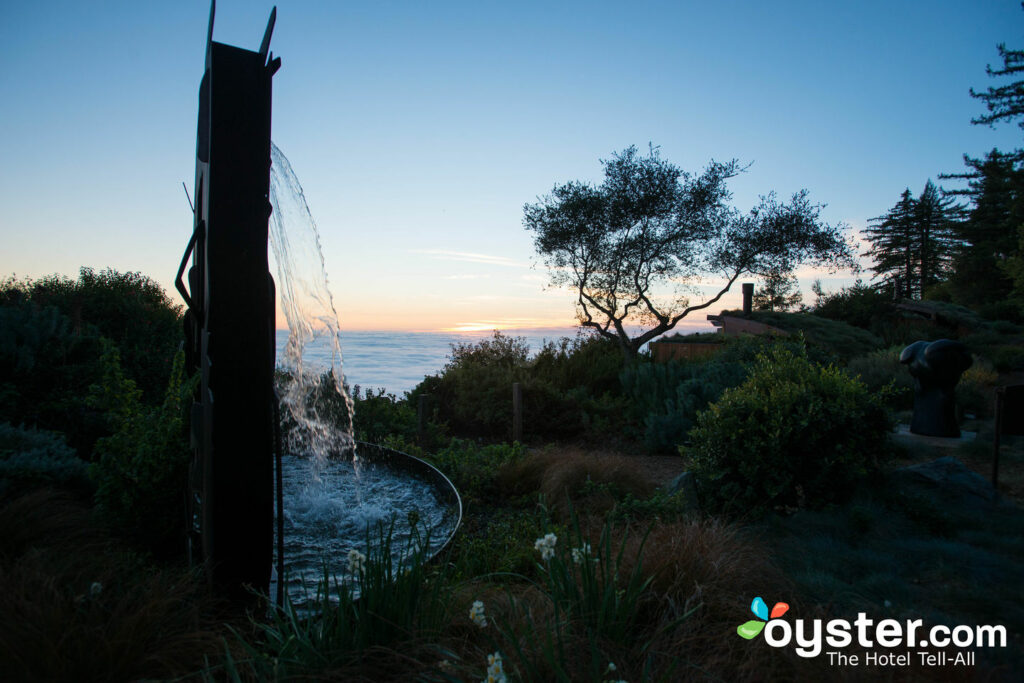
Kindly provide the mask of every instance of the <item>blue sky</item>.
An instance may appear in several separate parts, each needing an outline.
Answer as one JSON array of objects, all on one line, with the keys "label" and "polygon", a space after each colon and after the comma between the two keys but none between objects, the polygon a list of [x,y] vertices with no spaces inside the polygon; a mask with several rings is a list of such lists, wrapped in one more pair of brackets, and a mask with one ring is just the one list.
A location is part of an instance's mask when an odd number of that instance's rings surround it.
[{"label": "blue sky", "polygon": [[[769,190],[786,196],[802,187],[826,207],[824,218],[859,228],[894,204],[905,186],[918,193],[928,178],[961,168],[961,155],[1019,146],[1020,131],[1011,125],[992,129],[968,124],[982,109],[967,91],[989,85],[983,68],[997,59],[996,44],[1023,45],[1024,13],[1017,2],[618,2],[556,3],[292,2],[280,1],[272,49],[284,62],[274,81],[274,138],[299,176],[321,231],[328,272],[343,326],[355,329],[443,329],[479,327],[553,327],[573,324],[572,295],[544,290],[544,267],[534,267],[533,243],[521,224],[523,205],[568,179],[600,180],[600,160],[630,145],[659,144],[664,157],[691,171],[714,159],[738,158],[752,167],[732,183],[737,207],[748,208]],[[209,5],[204,2],[146,3],[7,3],[0,24],[0,131],[1,275],[75,274],[80,265],[142,271],[169,288],[192,225],[181,182],[193,183],[197,98]],[[213,38],[257,50],[272,4],[221,0]],[[825,288],[850,282],[841,275]],[[806,290],[813,274],[800,272]]]}]

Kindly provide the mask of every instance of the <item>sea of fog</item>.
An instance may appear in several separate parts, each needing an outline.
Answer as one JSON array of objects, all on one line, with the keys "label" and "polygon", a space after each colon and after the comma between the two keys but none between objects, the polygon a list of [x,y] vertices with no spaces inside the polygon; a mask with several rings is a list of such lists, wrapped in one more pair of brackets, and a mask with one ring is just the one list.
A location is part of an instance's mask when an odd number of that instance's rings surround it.
[{"label": "sea of fog", "polygon": [[[345,377],[350,387],[359,385],[364,391],[370,387],[381,388],[400,397],[403,393],[412,389],[428,375],[438,373],[450,359],[452,344],[474,343],[493,336],[493,332],[403,332],[381,331],[342,331],[341,338]],[[532,353],[537,353],[545,340],[554,340],[564,337],[575,337],[575,329],[511,331],[506,335],[526,338]],[[330,366],[330,346],[324,339],[308,345],[303,354],[304,364],[307,369],[322,369]],[[276,335],[277,357],[281,358],[288,336],[288,330],[278,330]]]},{"label": "sea of fog", "polygon": [[[412,390],[425,376],[438,373],[450,359],[452,344],[474,343],[493,336],[493,332],[403,332],[381,331],[342,331],[341,338],[345,375],[350,388],[359,385],[364,391],[370,388],[382,388],[401,397],[404,392]],[[556,340],[564,337],[575,338],[576,328],[539,330],[510,330],[502,333],[508,336],[525,338],[532,353],[538,352],[545,340]],[[324,369],[330,366],[330,344],[313,342],[304,350],[304,363],[307,369]],[[277,355],[280,359],[288,336],[287,330],[278,330],[276,335]],[[688,333],[702,330],[680,327],[677,332]]]}]

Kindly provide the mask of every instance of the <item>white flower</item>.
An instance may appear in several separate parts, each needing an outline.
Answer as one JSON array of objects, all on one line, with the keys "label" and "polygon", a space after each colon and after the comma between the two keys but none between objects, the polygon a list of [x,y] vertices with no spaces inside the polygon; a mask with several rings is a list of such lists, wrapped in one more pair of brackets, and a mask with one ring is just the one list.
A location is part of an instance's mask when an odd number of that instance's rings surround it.
[{"label": "white flower", "polygon": [[100,595],[103,588],[102,583],[98,582],[93,582],[90,587],[89,592],[90,597],[96,597]]},{"label": "white flower", "polygon": [[349,572],[355,575],[364,571],[366,564],[366,555],[355,549],[350,549],[347,556]]},{"label": "white flower", "polygon": [[[591,548],[589,543],[583,543],[582,547],[572,549],[572,559],[574,563],[578,565],[583,563],[583,561],[591,554]],[[610,669],[614,671],[614,668]]]},{"label": "white flower", "polygon": [[542,538],[538,539],[535,543],[535,549],[539,551],[543,560],[547,560],[553,557],[555,553],[554,549],[557,541],[556,535],[552,533],[548,533]]},{"label": "white flower", "polygon": [[609,662],[607,667],[606,672],[612,672],[616,671],[616,667],[614,663],[613,662]]},{"label": "white flower", "polygon": [[503,670],[500,652],[496,652],[493,654],[488,655],[488,662],[487,677],[483,683],[507,683],[507,678]]},{"label": "white flower", "polygon": [[472,621],[481,628],[485,628],[488,624],[484,611],[484,603],[478,600],[473,602],[469,616]]}]

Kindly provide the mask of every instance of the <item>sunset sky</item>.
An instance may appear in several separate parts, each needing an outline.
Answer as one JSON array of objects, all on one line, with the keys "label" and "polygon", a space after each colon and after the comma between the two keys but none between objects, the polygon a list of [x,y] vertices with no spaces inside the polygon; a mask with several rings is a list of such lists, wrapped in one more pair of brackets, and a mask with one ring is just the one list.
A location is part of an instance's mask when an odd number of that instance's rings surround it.
[{"label": "sunset sky", "polygon": [[[664,158],[697,172],[712,158],[753,164],[731,183],[735,205],[746,210],[772,189],[784,197],[803,187],[826,206],[823,218],[859,229],[892,206],[907,186],[916,194],[940,173],[960,171],[962,155],[1020,146],[1019,128],[970,126],[983,107],[967,91],[989,86],[984,66],[997,61],[996,43],[1024,46],[1024,15],[1017,1],[691,2],[281,2],[271,48],[284,62],[274,79],[273,137],[299,176],[320,231],[331,288],[345,329],[413,330],[571,327],[574,300],[569,292],[543,289],[547,276],[522,225],[522,206],[570,179],[601,181],[600,160],[630,145],[659,145]],[[180,183],[193,183],[198,84],[203,71],[208,2],[58,2],[6,2],[0,27],[0,206],[0,276],[75,275],[80,265],[142,271],[169,289],[191,229],[191,213]],[[272,3],[220,0],[213,39],[257,50]],[[826,290],[852,282],[848,273],[824,279]],[[814,274],[802,270],[801,285],[808,291]],[[738,291],[723,304],[736,305]]]}]

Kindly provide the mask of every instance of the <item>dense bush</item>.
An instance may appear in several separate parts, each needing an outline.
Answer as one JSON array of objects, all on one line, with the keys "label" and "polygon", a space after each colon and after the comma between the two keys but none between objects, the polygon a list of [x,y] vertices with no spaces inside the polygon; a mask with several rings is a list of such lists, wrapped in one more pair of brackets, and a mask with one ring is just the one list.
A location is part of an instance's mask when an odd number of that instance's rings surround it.
[{"label": "dense bush", "polygon": [[815,289],[819,294],[812,311],[814,315],[834,321],[838,321],[867,330],[880,337],[890,344],[902,341],[890,339],[892,324],[897,318],[898,314],[890,292],[864,284],[859,280],[853,285],[833,293],[820,293],[820,289]]},{"label": "dense bush", "polygon": [[739,385],[746,377],[750,363],[765,349],[774,344],[802,350],[803,342],[799,335],[777,341],[773,338],[744,335],[725,339],[721,351],[708,358],[662,363],[642,362],[623,368],[620,379],[633,419],[642,426],[642,437],[647,448],[654,452],[674,453],[679,445],[686,442],[686,435],[694,425],[697,414],[717,399],[726,388]]},{"label": "dense bush", "polygon": [[957,406],[962,415],[969,414],[982,418],[988,418],[994,414],[995,405],[995,387],[998,381],[998,375],[987,361],[975,359],[974,365],[965,371],[955,389]]},{"label": "dense bush", "polygon": [[620,412],[617,377],[623,362],[622,353],[608,340],[580,338],[547,343],[533,359],[525,339],[509,337],[496,332],[493,337],[476,343],[453,345],[450,360],[439,375],[426,378],[409,396],[410,403],[423,394],[430,394],[435,410],[432,417],[458,436],[505,440],[512,437],[512,384],[520,383],[523,394],[523,418],[524,438],[555,439],[577,437],[586,431],[615,430]]},{"label": "dense bush", "polygon": [[88,491],[87,466],[67,444],[63,436],[58,433],[12,426],[8,423],[0,423],[0,495],[11,497],[17,492],[40,486],[56,486],[81,491]]},{"label": "dense bush", "polygon": [[446,447],[425,456],[430,461],[449,478],[467,502],[487,502],[503,494],[498,490],[496,477],[501,467],[516,462],[525,456],[526,448],[518,444],[506,444],[478,445],[473,442],[459,439],[453,439]]},{"label": "dense bush", "polygon": [[97,486],[96,500],[105,518],[131,541],[163,558],[173,557],[184,550],[185,528],[185,506],[190,449],[187,434],[187,412],[195,384],[184,378],[184,354],[179,352],[175,357],[163,404],[157,407],[145,406],[133,380],[125,378],[118,365],[116,348],[109,344],[104,357],[107,369],[103,383],[94,387],[88,400],[109,413],[115,425],[115,433],[96,442],[95,461],[89,470]]},{"label": "dense bush", "polygon": [[373,443],[381,443],[387,436],[396,437],[404,441],[413,442],[417,435],[417,412],[408,401],[399,399],[393,394],[385,393],[385,389],[369,390],[363,395],[360,387],[356,384],[352,393],[354,408],[353,423],[354,435],[357,440]]},{"label": "dense bush", "polygon": [[701,482],[703,500],[710,509],[734,515],[757,515],[778,507],[820,507],[852,492],[855,478],[875,468],[886,451],[891,422],[882,398],[834,366],[822,367],[786,349],[774,349],[758,358],[747,380],[741,386],[725,391],[719,400],[698,416],[697,427],[691,432],[692,446],[685,449]]},{"label": "dense bush", "polygon": [[102,354],[102,339],[91,328],[75,331],[68,317],[53,307],[42,307],[22,298],[0,305],[0,421],[64,433],[70,446],[87,459],[97,438],[111,432],[103,412],[87,405],[83,400],[91,385],[100,381],[103,375]]},{"label": "dense bush", "polygon": [[903,346],[899,345],[871,352],[851,359],[845,368],[848,374],[864,383],[870,391],[877,392],[891,385],[891,390],[886,393],[891,408],[899,410],[912,408],[914,380],[906,366],[899,361]]},{"label": "dense bush", "polygon": [[174,355],[183,337],[180,306],[175,306],[156,282],[138,272],[120,273],[112,269],[97,271],[83,266],[76,281],[56,274],[37,280],[16,281],[11,277],[0,283],[0,304],[28,301],[40,308],[55,307],[70,320],[71,330],[77,335],[93,327],[96,334],[112,340],[117,347],[125,373],[142,391],[143,400],[150,404],[158,404],[170,377]]}]

